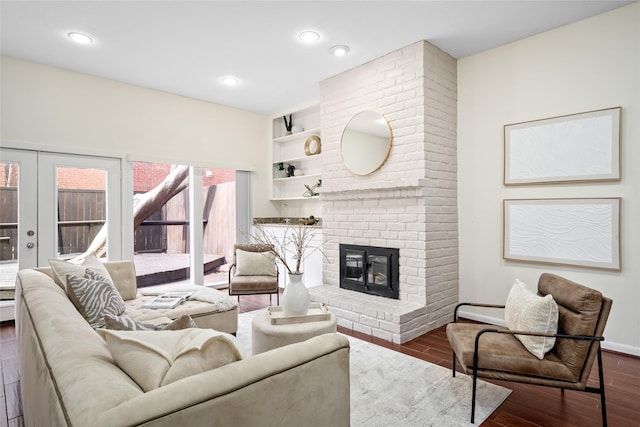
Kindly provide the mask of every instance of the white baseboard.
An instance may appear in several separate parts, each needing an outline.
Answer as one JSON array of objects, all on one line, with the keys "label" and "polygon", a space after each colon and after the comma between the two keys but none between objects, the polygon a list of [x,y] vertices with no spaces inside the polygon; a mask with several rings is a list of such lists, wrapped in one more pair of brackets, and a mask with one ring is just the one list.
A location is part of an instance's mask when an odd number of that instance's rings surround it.
[{"label": "white baseboard", "polygon": [[[504,319],[464,311],[460,310],[457,316],[464,318],[484,323],[502,326],[506,326]],[[640,356],[640,348],[608,341],[604,340],[601,345],[603,349],[605,349],[635,356]]]},{"label": "white baseboard", "polygon": [[612,342],[605,341],[602,342],[602,348],[605,349],[631,355],[640,357],[640,348],[626,345]]},{"label": "white baseboard", "polygon": [[457,316],[472,320],[484,323],[502,326],[506,327],[506,323],[505,323],[504,319],[498,318],[493,317],[465,311],[459,310]]}]

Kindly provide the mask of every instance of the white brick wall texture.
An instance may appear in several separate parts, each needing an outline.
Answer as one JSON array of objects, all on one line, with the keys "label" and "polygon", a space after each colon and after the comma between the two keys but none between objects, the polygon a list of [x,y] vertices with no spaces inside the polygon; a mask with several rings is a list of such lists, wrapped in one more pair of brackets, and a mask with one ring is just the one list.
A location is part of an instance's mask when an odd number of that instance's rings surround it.
[{"label": "white brick wall texture", "polygon": [[[457,83],[455,59],[424,40],[321,82],[321,126],[323,149],[322,171],[323,183],[321,197],[325,245],[324,286],[311,288],[312,299],[329,305],[343,327],[398,343],[406,342],[449,321],[458,298],[457,187],[456,128]],[[339,243],[400,248],[400,300],[395,300],[339,289]],[[352,116],[363,110],[375,110],[388,120],[393,136],[392,149],[386,163],[375,173],[365,176],[354,175],[343,166],[340,151],[340,139],[344,128]]]}]

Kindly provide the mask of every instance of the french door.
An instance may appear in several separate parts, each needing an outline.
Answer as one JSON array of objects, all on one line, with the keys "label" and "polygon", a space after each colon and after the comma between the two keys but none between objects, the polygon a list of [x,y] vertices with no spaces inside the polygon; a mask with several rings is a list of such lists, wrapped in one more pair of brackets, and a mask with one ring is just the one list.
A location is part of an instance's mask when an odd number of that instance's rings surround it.
[{"label": "french door", "polygon": [[13,284],[16,272],[21,269],[47,265],[50,258],[71,258],[84,252],[90,244],[100,238],[100,232],[104,227],[106,256],[110,259],[121,259],[122,253],[121,173],[119,159],[0,148],[0,166],[3,172],[0,177],[0,284]]}]

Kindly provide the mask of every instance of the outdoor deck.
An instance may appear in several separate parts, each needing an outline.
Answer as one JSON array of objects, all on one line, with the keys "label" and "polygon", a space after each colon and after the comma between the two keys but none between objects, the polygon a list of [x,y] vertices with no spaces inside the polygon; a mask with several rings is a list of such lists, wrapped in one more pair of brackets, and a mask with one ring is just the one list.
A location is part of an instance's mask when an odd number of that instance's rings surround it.
[{"label": "outdoor deck", "polygon": [[[189,272],[190,254],[147,253],[134,255],[134,262],[136,271],[138,287],[142,287],[187,280],[189,277]],[[212,274],[225,264],[225,256],[213,254],[204,254],[204,272],[206,276],[214,276],[212,277],[205,277],[205,283],[209,284],[212,278],[217,282],[221,281],[221,276],[224,276],[224,282],[227,283],[226,274]]]}]

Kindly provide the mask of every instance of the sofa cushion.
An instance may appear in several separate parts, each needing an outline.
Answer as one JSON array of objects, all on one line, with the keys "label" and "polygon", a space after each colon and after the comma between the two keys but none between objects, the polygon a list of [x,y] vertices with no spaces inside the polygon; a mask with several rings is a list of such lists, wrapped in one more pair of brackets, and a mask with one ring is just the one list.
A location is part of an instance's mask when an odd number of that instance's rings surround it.
[{"label": "sofa cushion", "polygon": [[105,328],[113,330],[122,330],[126,331],[141,330],[153,331],[156,330],[178,330],[190,328],[197,328],[197,326],[193,320],[189,315],[184,315],[171,322],[158,324],[139,322],[125,316],[114,316],[107,314],[104,316]]},{"label": "sofa cushion", "polygon": [[86,268],[90,268],[106,279],[110,283],[113,285],[113,281],[107,269],[98,259],[95,255],[92,254],[88,256],[79,264],[56,259],[49,259],[49,264],[52,269],[54,281],[64,290],[66,291],[66,274],[72,274],[78,276],[84,276]]},{"label": "sofa cushion", "polygon": [[125,372],[146,392],[190,376],[228,364],[243,359],[243,354],[234,336],[209,329],[187,329],[172,331],[115,331],[104,329],[97,330],[104,339],[117,365]]},{"label": "sofa cushion", "polygon": [[137,292],[137,284],[135,266],[133,262],[128,260],[122,261],[111,261],[104,264],[107,269],[108,270],[114,284],[125,301],[136,298]]},{"label": "sofa cushion", "polygon": [[239,276],[276,276],[275,256],[272,251],[258,252],[245,251],[240,249],[236,249],[236,270],[235,274]]},{"label": "sofa cushion", "polygon": [[[555,334],[558,327],[558,307],[551,294],[542,297],[537,295],[528,289],[524,283],[516,279],[507,298],[505,309],[505,319],[507,327],[511,330]],[[526,349],[539,359],[543,359],[545,354],[552,349],[555,343],[556,338],[515,335]]]},{"label": "sofa cushion", "polygon": [[67,274],[66,279],[68,296],[71,300],[77,309],[93,328],[98,328],[104,326],[104,316],[107,314],[115,316],[122,314],[125,310],[125,305],[122,298],[115,288],[113,284],[99,274],[86,267],[84,276],[82,277],[71,274]]}]

